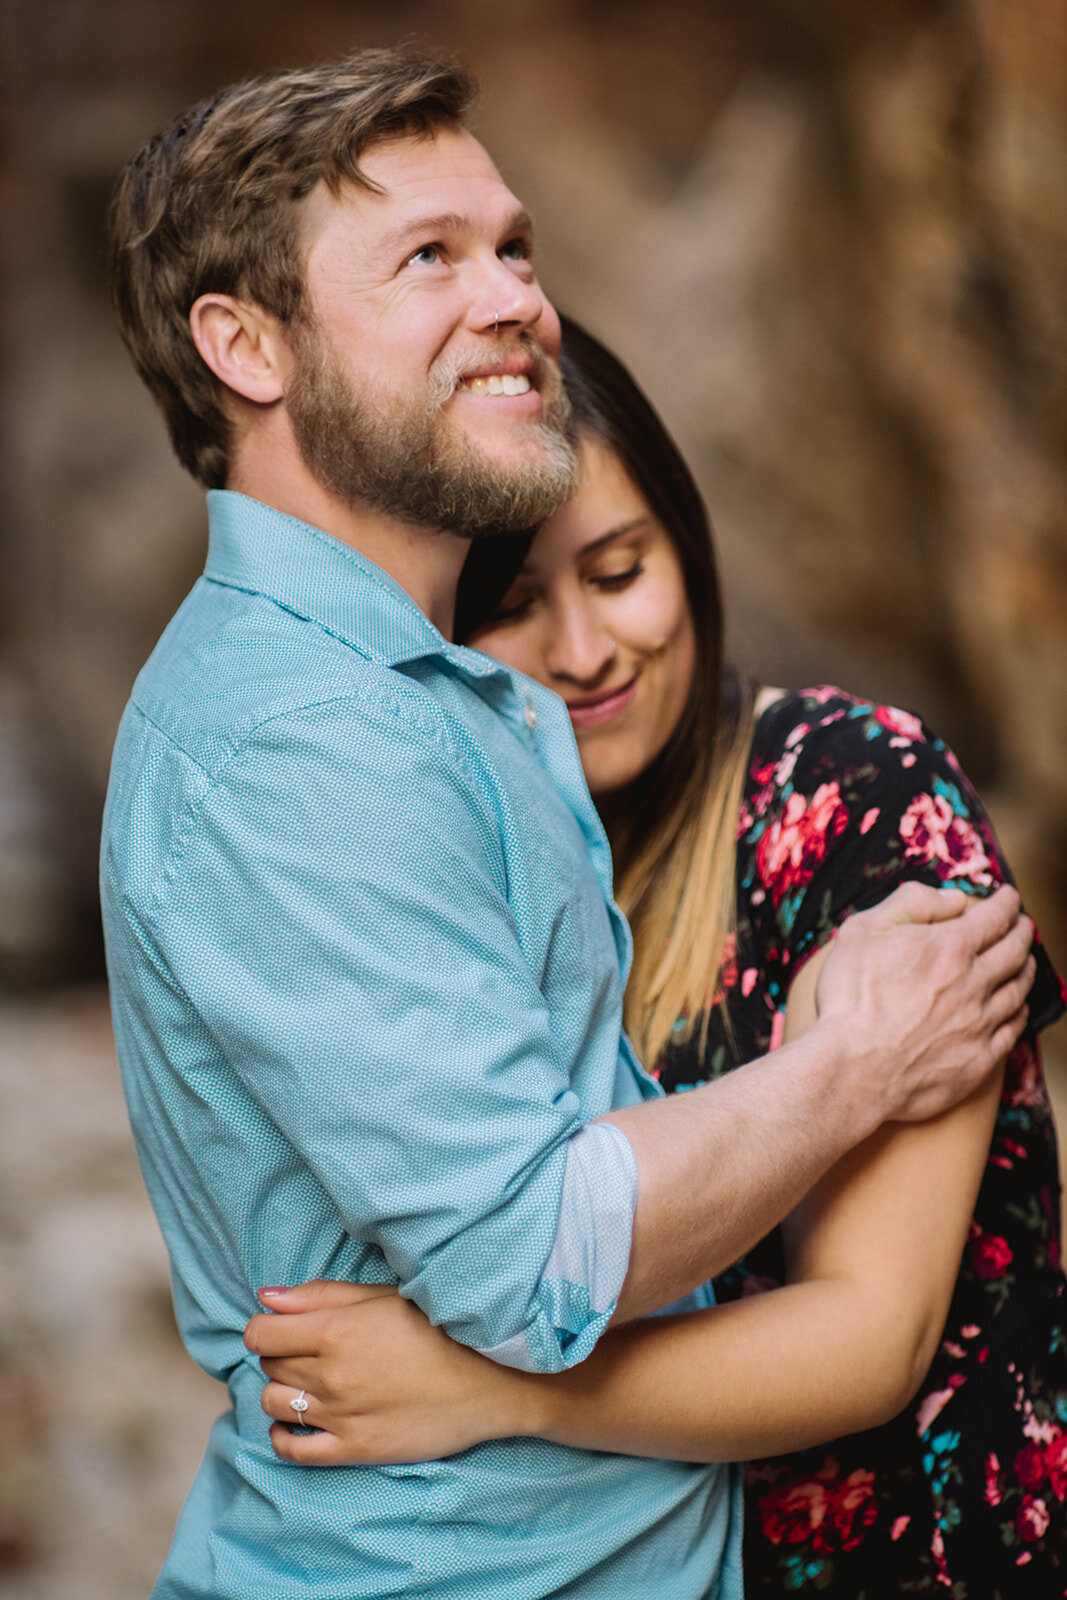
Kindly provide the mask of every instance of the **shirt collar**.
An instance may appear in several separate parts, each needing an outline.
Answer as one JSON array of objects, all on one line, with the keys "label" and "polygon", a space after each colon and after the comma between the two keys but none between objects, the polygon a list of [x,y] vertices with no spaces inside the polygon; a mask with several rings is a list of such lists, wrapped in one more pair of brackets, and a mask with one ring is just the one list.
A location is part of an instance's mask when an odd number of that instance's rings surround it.
[{"label": "shirt collar", "polygon": [[234,491],[212,490],[208,492],[209,547],[204,576],[214,582],[261,595],[319,625],[370,659],[392,668],[431,656],[442,656],[470,677],[500,676],[510,682],[511,674],[496,661],[448,641],[393,578],[349,546],[322,530]]}]

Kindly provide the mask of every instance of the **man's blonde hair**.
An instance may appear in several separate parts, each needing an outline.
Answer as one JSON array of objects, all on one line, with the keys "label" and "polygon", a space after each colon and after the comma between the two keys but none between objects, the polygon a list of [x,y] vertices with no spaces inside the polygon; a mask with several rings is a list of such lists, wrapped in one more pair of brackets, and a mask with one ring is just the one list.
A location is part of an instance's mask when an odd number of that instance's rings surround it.
[{"label": "man's blonde hair", "polygon": [[190,307],[203,293],[223,293],[254,302],[288,325],[302,325],[308,311],[296,205],[322,181],[336,194],[345,181],[373,189],[358,160],[370,147],[403,136],[430,137],[438,128],[463,126],[476,94],[476,80],[455,58],[395,49],[371,49],[317,67],[280,72],[237,83],[193,107],[147,144],[121,173],[108,211],[114,296],[122,336],[143,379],[163,411],[178,460],[206,487],[224,487],[232,442],[222,386],[195,348],[189,325]]}]

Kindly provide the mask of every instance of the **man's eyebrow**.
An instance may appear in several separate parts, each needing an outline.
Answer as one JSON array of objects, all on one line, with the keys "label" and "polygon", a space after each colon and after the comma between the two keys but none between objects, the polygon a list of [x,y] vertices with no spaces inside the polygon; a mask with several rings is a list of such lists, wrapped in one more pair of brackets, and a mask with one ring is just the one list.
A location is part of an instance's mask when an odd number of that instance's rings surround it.
[{"label": "man's eyebrow", "polygon": [[[455,212],[444,212],[415,217],[380,236],[379,247],[383,252],[392,252],[410,242],[420,239],[430,242],[439,235],[475,231],[481,224],[469,215]],[[533,234],[533,220],[526,208],[518,208],[506,218],[498,231],[505,238],[520,234]]]}]

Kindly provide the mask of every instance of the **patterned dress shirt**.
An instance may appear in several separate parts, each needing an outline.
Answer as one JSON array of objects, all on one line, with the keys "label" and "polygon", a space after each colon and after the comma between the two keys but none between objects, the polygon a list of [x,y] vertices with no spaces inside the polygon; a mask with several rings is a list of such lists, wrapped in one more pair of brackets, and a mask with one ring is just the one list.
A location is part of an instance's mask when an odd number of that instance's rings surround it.
[{"label": "patterned dress shirt", "polygon": [[156,1592],[160,1600],[353,1600],[362,1595],[517,1600],[547,1596],[740,1596],[738,1498],[728,1470],[576,1451],[529,1439],[487,1444],[444,1461],[399,1467],[306,1469],[276,1459],[259,1402],[263,1376],[241,1341],[258,1285],[316,1277],[395,1283],[452,1336],[507,1364],[549,1372],[583,1359],[607,1324],[626,1271],[637,1183],[632,1153],[620,1131],[591,1118],[656,1094],[619,1029],[630,936],[611,898],[609,848],[585,787],[567,716],[553,695],[481,655],[449,644],[394,582],[340,541],[241,495],[212,492],[208,566],[140,674],[118,735],[105,821],[102,873],[105,930],[119,1055],[142,1169],[171,1253],[177,1318],[193,1358],[230,1388],[231,1409],[217,1421]]}]

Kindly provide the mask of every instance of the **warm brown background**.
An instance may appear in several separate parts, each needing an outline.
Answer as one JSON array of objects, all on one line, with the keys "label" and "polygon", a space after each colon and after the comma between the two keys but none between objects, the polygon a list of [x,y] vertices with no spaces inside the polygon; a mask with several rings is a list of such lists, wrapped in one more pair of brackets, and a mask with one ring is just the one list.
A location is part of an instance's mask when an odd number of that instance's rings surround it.
[{"label": "warm brown background", "polygon": [[[462,51],[484,81],[480,132],[539,223],[546,286],[629,359],[691,454],[716,517],[730,596],[732,650],[768,682],[833,681],[922,710],[952,741],[983,790],[1054,955],[1067,961],[1067,495],[1067,0],[666,0],[608,4],[597,0],[284,0],[7,0],[4,166],[5,526],[0,539],[0,978],[0,1219],[0,1592],[14,1600],[134,1600],[149,1588],[216,1397],[175,1348],[158,1243],[130,1154],[101,999],[93,890],[95,837],[110,740],[133,673],[203,558],[201,497],[171,461],[162,428],[111,330],[99,219],[116,168],[181,106],[233,76],[417,34]],[[1049,1042],[1063,1082],[1064,1029]]]}]

